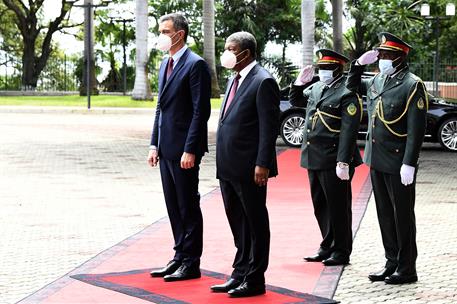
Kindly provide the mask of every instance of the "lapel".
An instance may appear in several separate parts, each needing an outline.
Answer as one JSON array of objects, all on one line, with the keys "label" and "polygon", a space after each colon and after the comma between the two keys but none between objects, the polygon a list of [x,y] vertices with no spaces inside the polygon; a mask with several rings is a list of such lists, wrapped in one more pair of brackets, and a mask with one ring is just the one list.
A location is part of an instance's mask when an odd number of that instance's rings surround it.
[{"label": "lapel", "polygon": [[[259,68],[259,64],[257,63],[246,76],[237,90],[233,99],[228,108],[225,112],[225,114],[222,119],[222,122],[227,117],[235,105],[243,94],[245,90],[249,87],[251,81],[257,72]],[[227,92],[224,98],[224,106],[227,96]],[[232,81],[233,83],[233,79],[232,77]]]},{"label": "lapel", "polygon": [[165,58],[162,62],[159,71],[159,95],[161,95],[163,88],[165,84],[166,70],[168,59],[169,58]]},{"label": "lapel", "polygon": [[[172,72],[169,79],[163,84],[163,88],[161,94],[161,95],[165,94],[166,91],[172,81],[182,68],[184,65],[186,61],[190,51],[191,50],[187,49],[186,50],[177,63]],[[162,83],[165,79],[166,68],[167,64],[164,64],[162,78]]]},{"label": "lapel", "polygon": [[408,70],[405,66],[405,68],[401,70],[393,77],[385,83],[384,84],[384,85],[380,94],[384,94],[385,92],[390,90],[396,87],[402,83],[408,71]]},{"label": "lapel", "polygon": [[326,99],[334,94],[335,90],[336,90],[341,86],[344,79],[345,79],[342,75],[339,80],[330,87],[324,91],[325,85],[322,86],[321,96],[319,102],[320,103],[321,103]]}]

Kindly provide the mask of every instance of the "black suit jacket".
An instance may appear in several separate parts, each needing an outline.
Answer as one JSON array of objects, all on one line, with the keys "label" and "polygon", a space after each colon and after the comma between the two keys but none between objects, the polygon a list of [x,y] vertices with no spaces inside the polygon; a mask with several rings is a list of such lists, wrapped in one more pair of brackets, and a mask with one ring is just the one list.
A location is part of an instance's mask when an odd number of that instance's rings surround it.
[{"label": "black suit jacket", "polygon": [[208,151],[208,133],[207,124],[210,114],[211,79],[208,67],[205,61],[189,49],[187,49],[177,63],[167,82],[166,77],[168,58],[164,59],[161,64],[159,74],[159,93],[155,119],[151,141],[151,145],[157,146],[159,151],[159,156],[171,160],[179,160],[184,152],[195,154],[197,156],[201,156]]},{"label": "black suit jacket", "polygon": [[224,101],[221,108],[221,114],[217,134],[216,158],[217,170],[217,178],[228,180],[245,181],[254,179],[254,170],[256,165],[269,168],[269,177],[278,175],[275,146],[279,125],[279,107],[280,95],[278,86],[274,78],[257,63],[242,82],[224,116],[223,110],[234,78],[229,79]]}]

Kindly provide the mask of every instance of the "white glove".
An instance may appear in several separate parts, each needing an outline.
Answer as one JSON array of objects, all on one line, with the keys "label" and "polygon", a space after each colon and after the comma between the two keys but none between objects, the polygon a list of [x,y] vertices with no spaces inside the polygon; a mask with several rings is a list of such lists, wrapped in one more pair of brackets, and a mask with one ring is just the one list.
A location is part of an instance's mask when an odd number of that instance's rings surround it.
[{"label": "white glove", "polygon": [[415,167],[403,164],[401,167],[400,172],[401,180],[402,184],[406,186],[412,184],[414,179]]},{"label": "white glove", "polygon": [[311,65],[307,65],[301,70],[295,82],[294,81],[294,85],[301,86],[306,84],[312,80],[314,75],[314,67]]},{"label": "white glove", "polygon": [[348,166],[341,168],[337,163],[336,170],[336,175],[342,180],[349,180],[349,166]]},{"label": "white glove", "polygon": [[379,52],[376,50],[371,50],[366,52],[357,59],[357,63],[360,65],[366,65],[371,64],[377,61],[378,59]]}]

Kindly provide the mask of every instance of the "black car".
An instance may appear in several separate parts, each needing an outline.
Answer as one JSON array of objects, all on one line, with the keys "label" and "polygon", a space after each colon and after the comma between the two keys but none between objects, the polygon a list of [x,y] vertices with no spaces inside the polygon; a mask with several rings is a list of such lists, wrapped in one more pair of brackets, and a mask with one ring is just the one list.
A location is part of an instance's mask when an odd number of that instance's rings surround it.
[{"label": "black car", "polygon": [[[450,151],[457,152],[457,104],[449,102],[441,98],[429,94],[429,108],[427,114],[427,125],[425,141],[430,142],[439,142],[446,150]],[[286,88],[281,91],[281,100],[280,107],[281,111],[280,118],[280,128],[279,133],[281,137],[288,146],[296,147],[300,147],[303,139],[303,130],[305,126],[305,117],[306,107],[293,107],[289,101],[289,88]],[[368,125],[368,117],[366,107],[365,96],[363,96],[363,104],[364,112],[359,131],[359,135],[360,139],[365,139]]]}]

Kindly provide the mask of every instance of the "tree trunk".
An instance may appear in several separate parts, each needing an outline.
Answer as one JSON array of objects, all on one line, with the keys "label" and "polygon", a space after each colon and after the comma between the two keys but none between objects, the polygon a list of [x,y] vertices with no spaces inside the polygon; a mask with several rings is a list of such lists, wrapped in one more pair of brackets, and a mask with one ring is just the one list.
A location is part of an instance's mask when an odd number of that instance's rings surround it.
[{"label": "tree trunk", "polygon": [[312,64],[313,62],[314,41],[315,29],[314,25],[315,21],[315,0],[302,0],[301,5],[301,19],[302,41],[303,46],[302,55],[302,67]]},{"label": "tree trunk", "polygon": [[147,73],[148,53],[148,0],[136,0],[135,17],[136,15],[136,70],[134,88],[132,92],[132,99],[137,100],[151,100],[153,98]]},{"label": "tree trunk", "polygon": [[343,36],[342,29],[343,7],[343,0],[332,0],[332,9],[333,31],[333,49],[337,52],[342,53],[343,51]]},{"label": "tree trunk", "polygon": [[215,19],[215,13],[214,0],[203,0],[203,21],[204,47],[203,56],[208,64],[210,70],[211,76],[211,96],[214,98],[220,98],[220,90],[217,77],[215,59],[215,33],[214,29]]},{"label": "tree trunk", "polygon": [[37,39],[31,38],[24,38],[24,43],[22,59],[22,90],[28,91],[29,90],[35,90],[37,86],[38,78],[36,75],[35,54],[35,40]]}]

